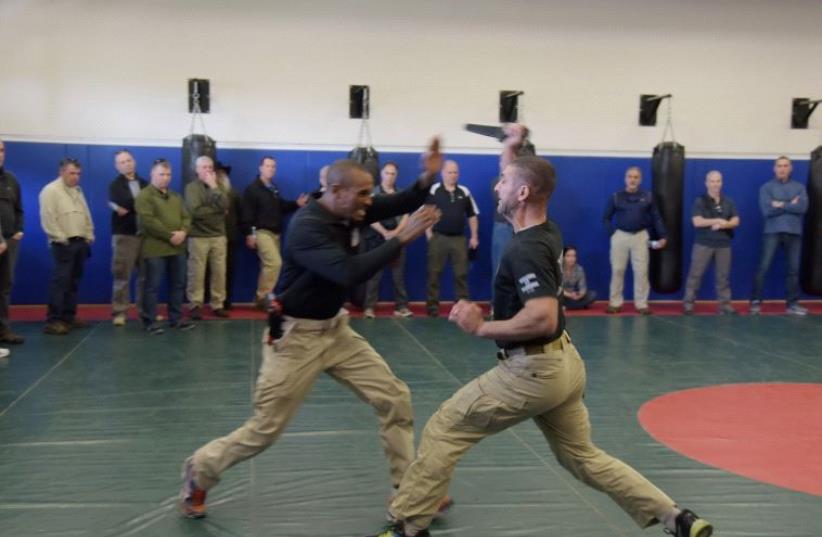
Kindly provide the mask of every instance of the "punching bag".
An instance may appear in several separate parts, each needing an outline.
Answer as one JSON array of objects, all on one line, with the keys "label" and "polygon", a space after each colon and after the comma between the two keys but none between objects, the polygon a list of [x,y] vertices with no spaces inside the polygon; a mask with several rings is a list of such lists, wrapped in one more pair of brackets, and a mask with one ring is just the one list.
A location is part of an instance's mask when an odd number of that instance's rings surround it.
[{"label": "punching bag", "polygon": [[808,209],[805,216],[801,272],[801,287],[806,294],[822,295],[822,146],[818,146],[811,154],[807,187],[808,201]]},{"label": "punching bag", "polygon": [[664,249],[650,251],[650,271],[649,276],[651,287],[654,291],[661,293],[674,293],[681,287],[682,273],[682,230],[685,147],[675,142],[662,142],[654,148],[652,160],[652,194],[667,231],[667,243]]},{"label": "punching bag", "polygon": [[371,173],[375,183],[378,183],[380,179],[379,158],[379,153],[371,146],[357,146],[349,153],[348,158],[362,165]]},{"label": "punching bag", "polygon": [[211,138],[203,134],[191,134],[183,139],[182,152],[182,181],[183,188],[192,180],[196,180],[196,159],[201,156],[210,156],[216,163],[216,142]]}]

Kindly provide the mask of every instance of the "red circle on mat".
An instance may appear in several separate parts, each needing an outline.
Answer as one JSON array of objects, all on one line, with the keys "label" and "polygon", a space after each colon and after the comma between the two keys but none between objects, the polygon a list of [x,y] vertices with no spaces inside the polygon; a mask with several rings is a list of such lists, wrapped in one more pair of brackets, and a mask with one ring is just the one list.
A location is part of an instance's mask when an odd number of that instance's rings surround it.
[{"label": "red circle on mat", "polygon": [[679,453],[704,463],[753,479],[797,491],[822,496],[822,394],[822,384],[786,383],[724,385],[691,389],[666,394],[645,403],[639,410],[639,421],[652,437]]}]

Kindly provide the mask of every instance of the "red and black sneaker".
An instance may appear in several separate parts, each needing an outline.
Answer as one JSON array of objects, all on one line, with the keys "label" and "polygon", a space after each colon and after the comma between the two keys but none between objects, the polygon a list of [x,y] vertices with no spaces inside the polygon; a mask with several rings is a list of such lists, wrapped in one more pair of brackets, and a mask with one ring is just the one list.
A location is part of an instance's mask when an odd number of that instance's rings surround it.
[{"label": "red and black sneaker", "polygon": [[180,499],[178,504],[181,514],[186,517],[195,519],[204,518],[207,514],[206,499],[207,491],[198,487],[195,480],[195,473],[192,458],[188,458],[184,463],[182,472],[183,484],[180,493]]}]

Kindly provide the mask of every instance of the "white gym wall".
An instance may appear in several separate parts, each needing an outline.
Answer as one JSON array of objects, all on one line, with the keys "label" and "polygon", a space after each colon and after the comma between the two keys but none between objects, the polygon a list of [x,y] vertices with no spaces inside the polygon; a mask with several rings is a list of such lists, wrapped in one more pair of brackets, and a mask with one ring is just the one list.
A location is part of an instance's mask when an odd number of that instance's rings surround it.
[{"label": "white gym wall", "polygon": [[493,1],[489,0],[346,1],[216,0],[0,0],[0,136],[13,140],[135,144],[176,146],[189,129],[185,80],[195,77],[211,79],[212,113],[206,117],[208,132],[223,147],[350,148],[356,140],[358,122],[348,119],[348,84],[369,84],[372,91],[372,129],[375,145],[383,149],[418,149],[431,134],[442,133],[450,151],[497,151],[495,141],[461,131],[464,122],[496,123],[499,89],[523,90],[524,120],[532,126],[538,149],[554,154],[646,154],[660,139],[661,129],[637,127],[638,99],[640,93],[673,93],[674,132],[692,156],[769,157],[781,152],[806,158],[808,151],[822,140],[822,111],[812,117],[810,130],[790,130],[790,102],[793,97],[822,98],[822,1],[692,0]]}]

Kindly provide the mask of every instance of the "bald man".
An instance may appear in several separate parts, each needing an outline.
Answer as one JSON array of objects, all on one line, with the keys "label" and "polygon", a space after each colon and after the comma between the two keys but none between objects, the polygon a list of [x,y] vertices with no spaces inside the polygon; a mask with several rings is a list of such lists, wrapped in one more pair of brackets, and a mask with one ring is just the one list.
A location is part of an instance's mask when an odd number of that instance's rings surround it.
[{"label": "bald man", "polygon": [[365,168],[350,160],[336,161],[327,172],[328,187],[318,200],[313,200],[295,214],[288,232],[282,268],[275,291],[284,316],[283,335],[273,341],[264,333],[263,358],[254,397],[255,414],[238,429],[201,447],[184,464],[184,479],[179,507],[185,517],[200,518],[206,515],[206,492],[218,483],[223,472],[234,465],[264,451],[280,436],[321,373],[329,374],[374,408],[379,420],[381,442],[389,464],[392,484],[397,485],[414,456],[413,419],[409,389],[390,369],[381,356],[348,325],[348,313],[342,306],[352,288],[365,282],[397,256],[402,248],[423,234],[440,217],[435,208],[427,207],[414,212],[401,232],[373,250],[358,254],[358,243],[362,230],[371,223],[415,211],[425,200],[433,178],[442,165],[437,140],[424,157],[424,172],[412,187],[396,194],[372,197],[373,178]]},{"label": "bald man", "polygon": [[[468,248],[475,250],[479,246],[478,231],[478,218],[479,210],[468,188],[458,184],[459,176],[459,166],[454,160],[447,160],[443,165],[441,175],[442,181],[432,186],[426,203],[434,205],[442,212],[442,218],[432,229],[426,232],[428,241],[427,276],[427,295],[426,308],[429,316],[435,317],[439,315],[440,276],[450,259],[454,275],[456,299],[469,299],[468,276]],[[466,246],[465,233],[466,221],[468,225],[470,237]]]},{"label": "bald man", "polygon": [[732,315],[737,313],[731,304],[731,291],[729,283],[729,277],[731,266],[731,241],[735,228],[739,226],[740,220],[733,200],[722,194],[723,178],[719,171],[713,170],[706,175],[706,193],[695,200],[692,209],[692,222],[696,233],[691,255],[691,263],[686,282],[683,304],[684,314],[689,315],[693,313],[694,301],[704,273],[712,261],[715,261],[715,284],[720,314]]}]

